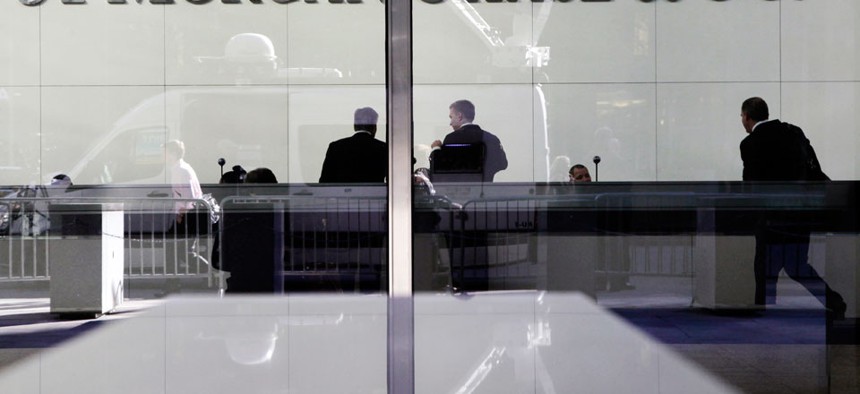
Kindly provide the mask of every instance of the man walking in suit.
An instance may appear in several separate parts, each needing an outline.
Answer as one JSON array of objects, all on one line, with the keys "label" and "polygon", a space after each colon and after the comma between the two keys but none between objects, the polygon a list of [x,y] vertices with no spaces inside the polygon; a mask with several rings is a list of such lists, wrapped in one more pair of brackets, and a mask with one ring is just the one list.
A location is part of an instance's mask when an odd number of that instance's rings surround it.
[{"label": "man walking in suit", "polygon": [[483,143],[485,147],[485,159],[483,169],[483,182],[492,182],[495,174],[507,168],[508,164],[505,152],[498,137],[484,130],[479,126],[472,123],[475,116],[475,106],[469,100],[457,100],[449,106],[450,125],[454,131],[445,136],[444,141],[436,140],[431,144],[431,161],[436,152],[442,145]]},{"label": "man walking in suit", "polygon": [[319,182],[324,183],[384,183],[387,176],[387,170],[388,160],[386,143],[376,139],[378,113],[370,107],[364,107],[356,110],[354,116],[354,135],[333,142],[329,145],[323,165]]},{"label": "man walking in suit", "polygon": [[806,170],[804,165],[803,146],[809,142],[799,127],[774,119],[769,119],[768,107],[765,101],[757,96],[743,102],[741,116],[742,124],[749,135],[743,139],[740,146],[742,159],[744,164],[743,177],[744,181],[782,181],[805,180]]},{"label": "man walking in suit", "polygon": [[[758,219],[756,234],[756,251],[754,265],[756,286],[755,303],[759,305],[774,302],[776,291],[776,281],[780,270],[784,269],[789,276],[802,284],[826,306],[830,313],[837,317],[844,316],[846,306],[841,296],[830,288],[818,275],[814,268],[808,264],[810,229],[790,212],[763,212]],[[808,141],[800,128],[776,119],[769,119],[768,107],[765,101],[757,96],[743,101],[741,112],[741,123],[748,134],[740,144],[744,181],[791,181],[806,180],[807,172],[805,161],[814,157],[814,153],[807,158],[805,152]],[[820,293],[823,284],[824,290],[823,301]]]}]

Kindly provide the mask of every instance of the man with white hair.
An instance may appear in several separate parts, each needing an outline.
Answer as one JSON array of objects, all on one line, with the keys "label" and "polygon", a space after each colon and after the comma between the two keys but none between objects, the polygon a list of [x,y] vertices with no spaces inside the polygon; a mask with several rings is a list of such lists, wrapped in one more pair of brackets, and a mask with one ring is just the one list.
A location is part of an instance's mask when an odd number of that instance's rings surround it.
[{"label": "man with white hair", "polygon": [[61,187],[66,188],[73,185],[71,179],[68,175],[64,174],[57,174],[51,179],[50,186]]},{"label": "man with white hair", "polygon": [[373,108],[363,107],[356,110],[354,114],[354,134],[350,137],[344,138],[333,142],[329,145],[323,165],[319,182],[324,183],[384,183],[387,176],[388,157],[387,156],[387,144],[375,138],[377,128],[378,114]]}]

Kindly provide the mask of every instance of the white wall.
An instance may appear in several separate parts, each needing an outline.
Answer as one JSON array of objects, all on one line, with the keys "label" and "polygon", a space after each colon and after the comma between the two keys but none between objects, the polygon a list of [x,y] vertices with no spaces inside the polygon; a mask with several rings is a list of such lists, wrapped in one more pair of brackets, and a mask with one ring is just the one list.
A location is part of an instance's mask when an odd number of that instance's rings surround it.
[{"label": "white wall", "polygon": [[[426,166],[427,144],[448,134],[448,103],[467,97],[477,105],[476,123],[500,136],[511,164],[497,181],[546,181],[548,163],[559,155],[590,165],[592,156],[601,155],[600,180],[740,180],[741,170],[738,144],[745,135],[738,116],[741,101],[758,94],[770,103],[772,116],[800,125],[812,140],[826,172],[834,179],[857,179],[860,173],[857,104],[860,87],[857,45],[860,6],[855,0],[749,1],[686,0],[677,2],[658,1],[469,3],[475,12],[463,12],[451,0],[441,4],[414,2],[415,155],[419,166]],[[188,142],[188,158],[203,182],[218,182],[217,157],[248,167],[270,166],[282,182],[315,182],[328,142],[352,134],[352,112],[359,106],[373,106],[385,118],[385,7],[375,0],[359,4],[304,3],[222,4],[113,4],[94,0],[80,6],[51,0],[32,8],[13,0],[0,3],[0,184],[44,182],[57,172],[76,172],[78,184],[105,182],[102,169],[127,156],[133,164],[152,159],[137,156],[144,147],[129,136],[142,130],[161,139],[182,138]],[[276,64],[225,59],[225,44],[238,33],[262,33],[272,40]],[[539,67],[525,64],[525,47],[549,47],[549,62]],[[484,37],[472,21],[485,21],[494,43]],[[116,168],[113,181],[125,179]]]},{"label": "white wall", "polygon": [[[517,90],[514,86],[539,84],[546,97],[550,158],[561,155],[590,166],[593,155],[601,155],[600,180],[740,180],[742,167],[738,146],[745,134],[739,120],[740,102],[751,96],[761,96],[770,103],[772,116],[803,126],[818,152],[824,168],[835,179],[856,179],[859,173],[856,110],[858,73],[856,28],[860,15],[860,5],[854,1],[805,0],[788,2],[687,0],[678,2],[598,2],[473,4],[488,23],[500,30],[503,41],[549,47],[552,55],[547,67],[510,67],[492,56],[505,50],[488,48],[461,19],[445,17],[445,7],[416,3],[415,38],[416,141],[430,140],[444,129],[441,120],[436,128],[423,127],[422,89],[455,91],[465,98],[473,98],[478,109],[476,122],[499,135],[517,165],[534,167],[530,171],[515,167],[497,176],[498,181],[522,181],[531,172],[540,181],[544,157],[528,158],[534,148],[522,140],[523,127],[517,120],[537,117],[532,106],[522,104],[534,98],[528,89]],[[542,26],[541,9],[550,8],[549,16]],[[539,133],[534,132],[532,146],[540,143]]]}]

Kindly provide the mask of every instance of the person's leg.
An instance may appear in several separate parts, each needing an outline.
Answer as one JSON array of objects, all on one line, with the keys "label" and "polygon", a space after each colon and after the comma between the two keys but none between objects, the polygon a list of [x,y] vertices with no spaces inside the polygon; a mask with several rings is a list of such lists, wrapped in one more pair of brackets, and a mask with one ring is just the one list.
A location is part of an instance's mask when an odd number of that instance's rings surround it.
[{"label": "person's leg", "polygon": [[776,289],[776,279],[782,264],[776,264],[779,246],[774,244],[770,230],[765,227],[760,227],[757,232],[756,237],[756,249],[754,261],[755,289],[755,304],[760,305],[773,304],[775,301]]},{"label": "person's leg", "polygon": [[829,310],[838,316],[844,316],[846,305],[842,296],[830,288],[813,267],[809,264],[808,257],[810,237],[810,231],[805,228],[793,228],[786,236],[785,270],[789,277],[801,284]]}]

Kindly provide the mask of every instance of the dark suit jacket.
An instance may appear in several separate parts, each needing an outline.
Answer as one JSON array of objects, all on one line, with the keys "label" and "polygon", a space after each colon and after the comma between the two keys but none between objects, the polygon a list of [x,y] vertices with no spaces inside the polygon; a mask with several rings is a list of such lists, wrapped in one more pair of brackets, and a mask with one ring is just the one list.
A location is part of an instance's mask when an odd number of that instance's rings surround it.
[{"label": "dark suit jacket", "polygon": [[740,149],[744,167],[743,172],[743,181],[782,181],[803,180],[804,174],[803,159],[803,145],[806,138],[802,131],[797,127],[780,121],[777,119],[760,124],[741,142]]},{"label": "dark suit jacket", "polygon": [[454,144],[471,144],[481,142],[485,143],[486,153],[483,178],[485,182],[492,182],[496,173],[501,171],[507,168],[508,164],[505,152],[499,139],[491,133],[483,130],[478,125],[470,124],[462,127],[448,134],[443,141],[443,145]]},{"label": "dark suit jacket", "polygon": [[387,175],[388,156],[386,143],[378,140],[366,132],[356,132],[353,136],[332,142],[328,148],[319,181],[321,183],[379,183],[384,182]]}]

